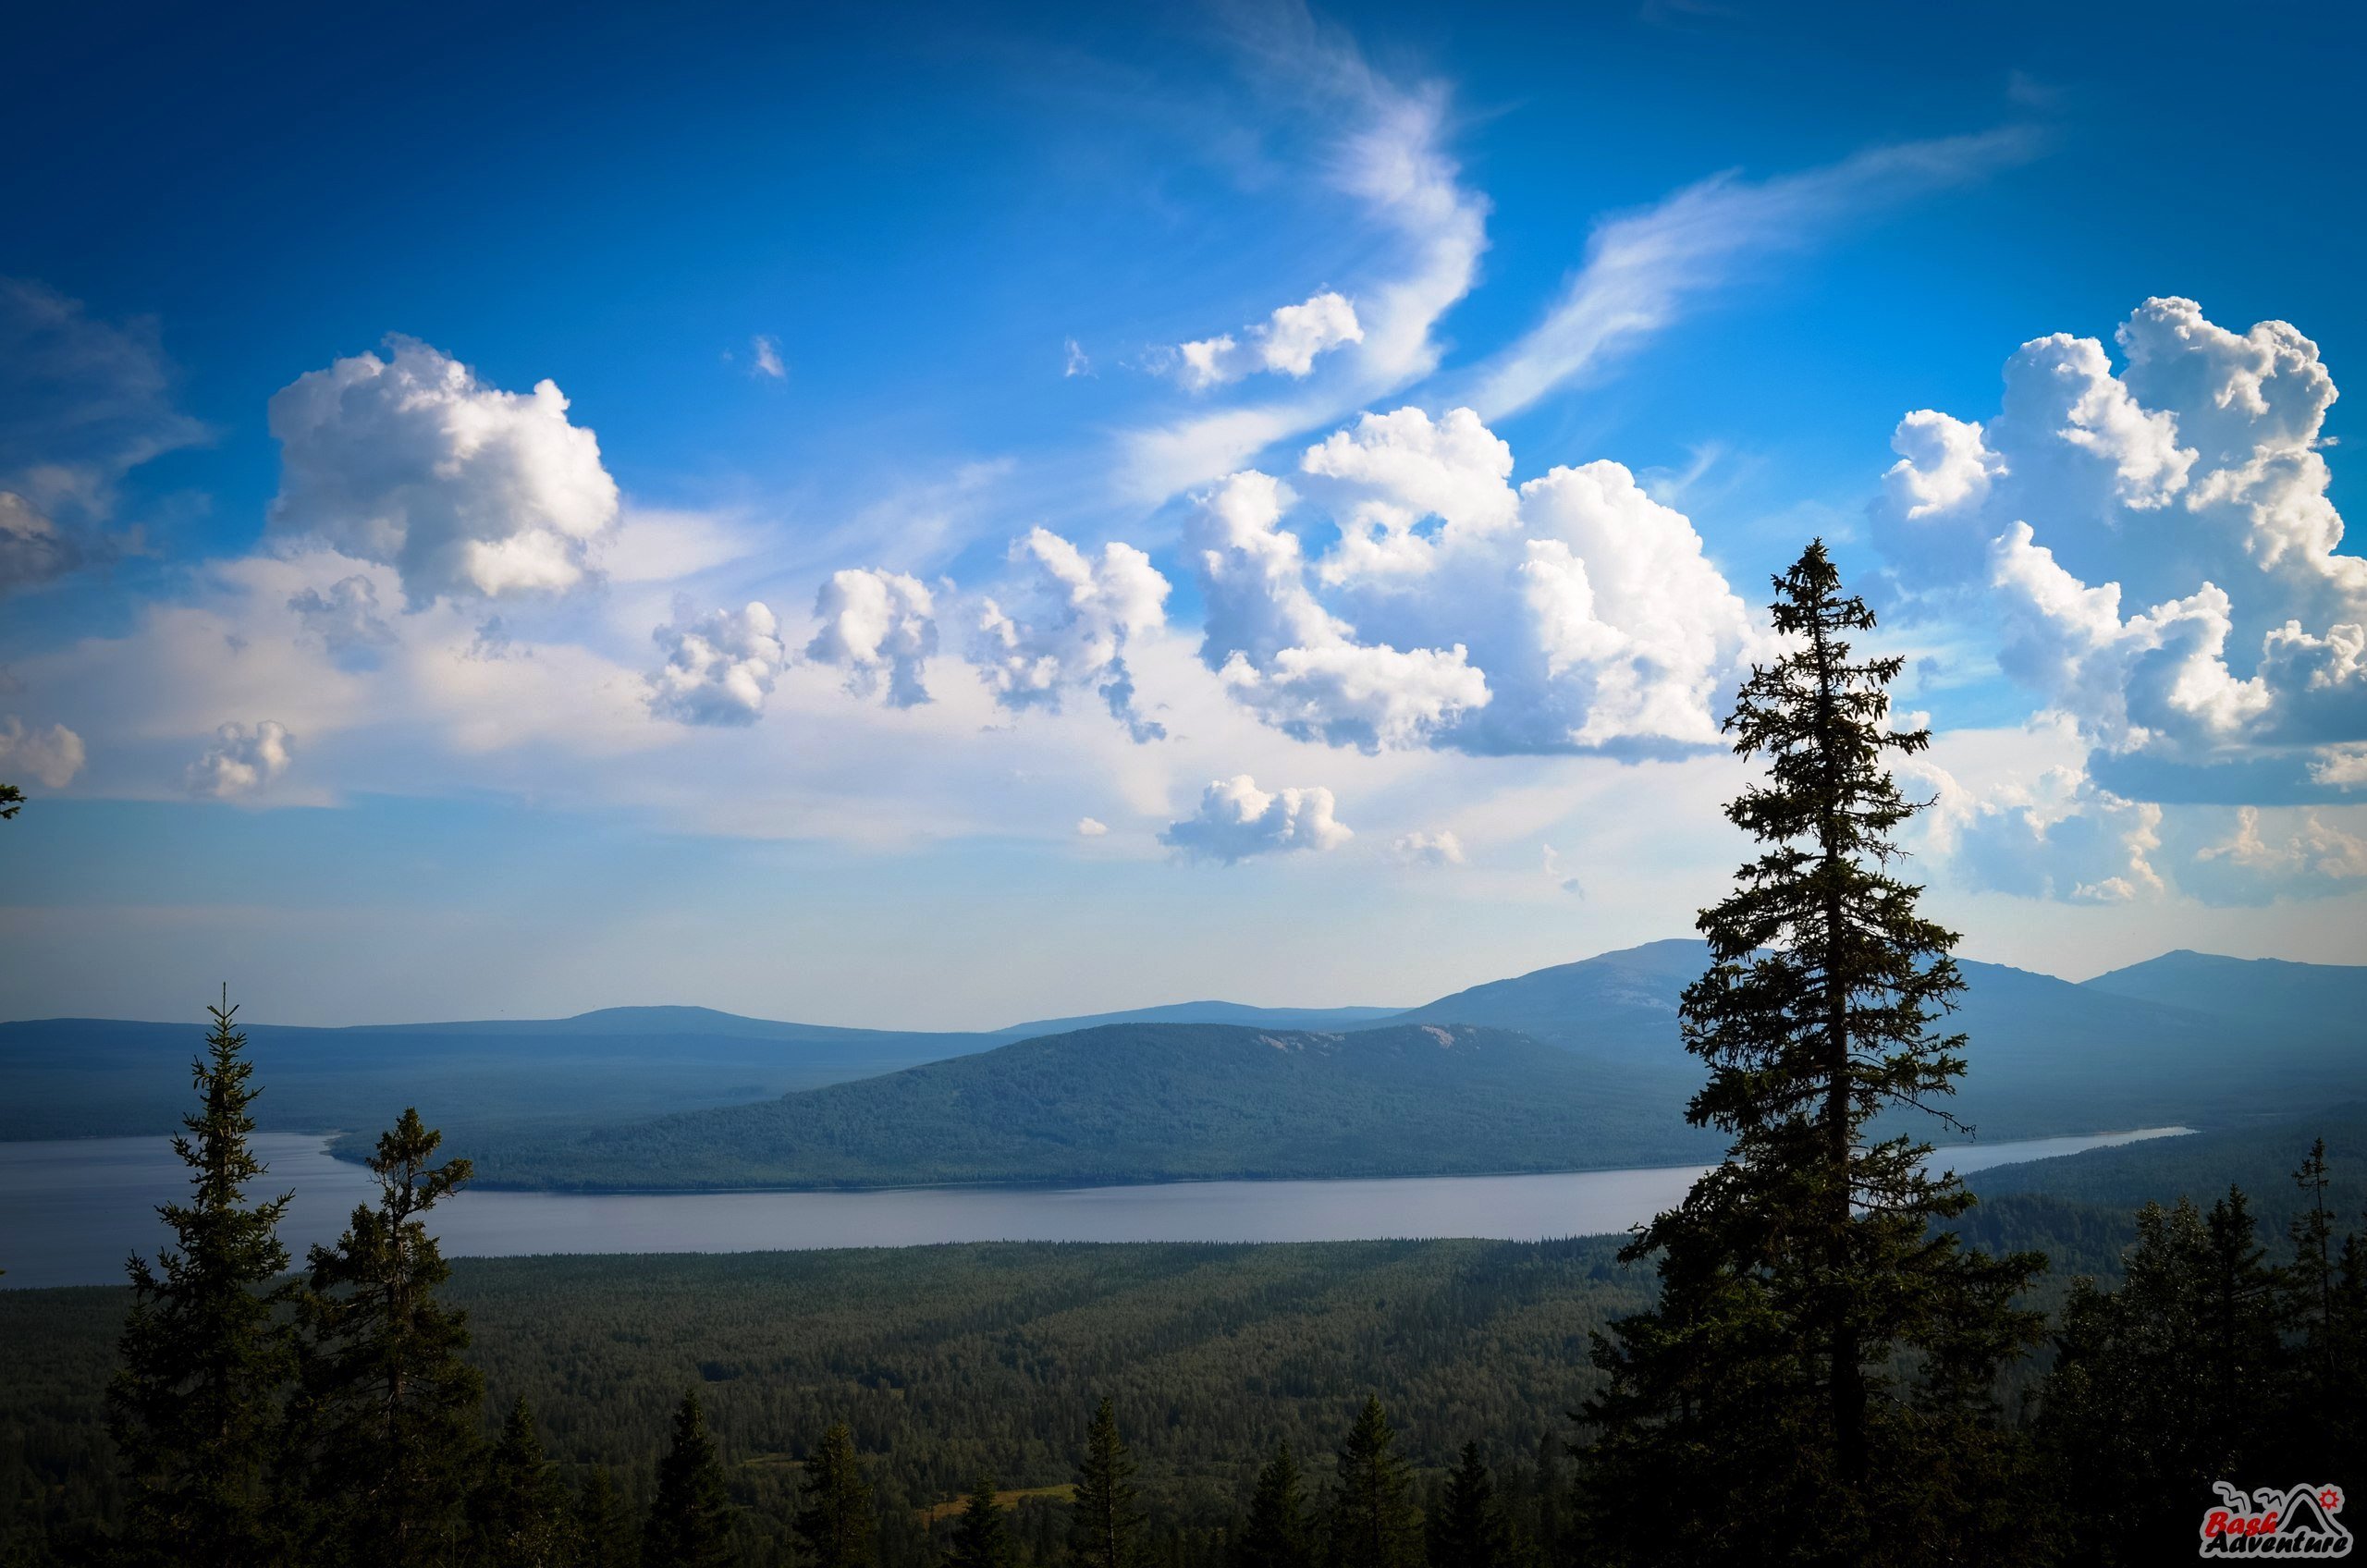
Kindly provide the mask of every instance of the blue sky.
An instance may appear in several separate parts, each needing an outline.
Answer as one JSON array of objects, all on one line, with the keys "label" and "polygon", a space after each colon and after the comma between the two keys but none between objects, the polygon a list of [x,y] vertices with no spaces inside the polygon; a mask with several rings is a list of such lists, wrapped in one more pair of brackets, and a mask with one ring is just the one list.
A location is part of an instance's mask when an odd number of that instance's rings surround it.
[{"label": "blue sky", "polygon": [[696,8],[635,13],[129,9],[35,18],[0,204],[0,770],[37,797],[10,829],[0,1013],[170,1015],[224,974],[268,1018],[334,1023],[681,1000],[828,1022],[951,1025],[1211,995],[1303,1004],[1402,1001],[1686,928],[1743,850],[1715,813],[1745,774],[1714,742],[1734,679],[1766,646],[1762,584],[1813,533],[1830,539],[1913,663],[1901,703],[1938,729],[1919,864],[1970,954],[2079,975],[2175,946],[2358,962],[2367,876],[2367,567],[2341,531],[2357,423],[2334,394],[2361,344],[2357,24],[2322,7],[1765,7],[1656,3],[1447,15],[1434,7]]}]

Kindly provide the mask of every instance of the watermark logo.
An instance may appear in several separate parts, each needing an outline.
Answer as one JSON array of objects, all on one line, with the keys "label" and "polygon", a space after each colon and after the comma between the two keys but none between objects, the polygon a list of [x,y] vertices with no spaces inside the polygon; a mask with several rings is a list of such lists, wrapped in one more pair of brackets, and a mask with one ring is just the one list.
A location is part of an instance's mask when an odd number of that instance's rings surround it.
[{"label": "watermark logo", "polygon": [[2345,1558],[2351,1552],[2352,1536],[2338,1520],[2346,1498],[2338,1486],[2299,1484],[2284,1491],[2265,1488],[2249,1494],[2222,1482],[2213,1483],[2222,1505],[2206,1510],[2201,1527],[2201,1558],[2273,1558],[2319,1560]]}]

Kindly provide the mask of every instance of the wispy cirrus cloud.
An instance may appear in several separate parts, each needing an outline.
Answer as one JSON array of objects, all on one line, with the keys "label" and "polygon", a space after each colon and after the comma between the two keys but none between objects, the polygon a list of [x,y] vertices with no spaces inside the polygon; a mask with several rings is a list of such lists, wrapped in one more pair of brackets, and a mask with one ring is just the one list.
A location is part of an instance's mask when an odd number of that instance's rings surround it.
[{"label": "wispy cirrus cloud", "polygon": [[1382,242],[1383,261],[1342,287],[1343,306],[1352,300],[1355,337],[1334,331],[1327,365],[1293,394],[1194,414],[1122,435],[1119,487],[1137,500],[1156,502],[1233,472],[1277,441],[1339,421],[1370,402],[1429,376],[1441,361],[1437,323],[1473,288],[1487,241],[1488,199],[1466,182],[1449,146],[1451,97],[1440,83],[1401,83],[1373,67],[1350,38],[1318,26],[1301,10],[1279,10],[1241,31],[1239,45],[1257,68],[1336,123],[1320,178],[1325,189],[1350,199]]},{"label": "wispy cirrus cloud", "polygon": [[1828,165],[1754,182],[1731,170],[1690,185],[1649,208],[1607,219],[1594,228],[1584,263],[1536,327],[1478,367],[1464,396],[1486,419],[1510,416],[1672,325],[1689,302],[1733,281],[1749,258],[1812,245],[1846,223],[1932,192],[1968,182],[2038,155],[2042,139],[2032,128],[2010,126],[1978,134],[1874,147]]}]

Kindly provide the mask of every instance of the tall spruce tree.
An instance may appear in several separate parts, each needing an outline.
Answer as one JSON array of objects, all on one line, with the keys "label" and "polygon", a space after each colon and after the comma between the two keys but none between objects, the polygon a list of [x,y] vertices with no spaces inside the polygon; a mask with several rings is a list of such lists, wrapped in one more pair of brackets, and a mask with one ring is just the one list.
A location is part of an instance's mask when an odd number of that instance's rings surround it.
[{"label": "tall spruce tree", "polygon": [[1136,1466],[1119,1434],[1112,1399],[1102,1398],[1088,1427],[1085,1454],[1078,1469],[1071,1512],[1068,1553],[1072,1568],[1135,1568],[1142,1556],[1140,1536],[1144,1521],[1133,1479]]},{"label": "tall spruce tree", "polygon": [[877,1561],[877,1514],[872,1488],[862,1464],[849,1425],[840,1422],[831,1425],[806,1463],[803,1506],[793,1521],[796,1533],[804,1544],[812,1568],[874,1568]]},{"label": "tall spruce tree", "polygon": [[696,1390],[687,1391],[676,1410],[669,1449],[659,1462],[653,1509],[643,1534],[641,1568],[722,1568],[732,1560],[730,1537],[732,1511],[716,1446],[706,1428]]},{"label": "tall spruce tree", "polygon": [[2305,1375],[2330,1389],[2336,1380],[2336,1317],[2335,1308],[2337,1274],[2333,1216],[2326,1200],[2329,1174],[2324,1136],[2318,1136],[2292,1177],[2309,1205],[2287,1224],[2295,1256],[2285,1276],[2287,1321],[2302,1343]]},{"label": "tall spruce tree", "polygon": [[581,1485],[574,1508],[574,1534],[577,1544],[578,1568],[634,1568],[641,1559],[639,1539],[623,1498],[607,1466],[594,1467]]},{"label": "tall spruce tree", "polygon": [[1340,1452],[1328,1534],[1329,1558],[1335,1568],[1418,1568],[1424,1554],[1422,1519],[1413,1495],[1412,1476],[1406,1462],[1395,1450],[1396,1435],[1378,1397],[1367,1397]]},{"label": "tall spruce tree", "polygon": [[153,1263],[135,1256],[127,1264],[134,1296],[120,1340],[120,1367],[108,1390],[109,1425],[126,1472],[125,1555],[129,1561],[243,1567],[276,1560],[286,1522],[267,1467],[281,1415],[283,1388],[295,1370],[294,1352],[282,1310],[290,1288],[278,1280],[291,1260],[276,1234],[291,1195],[250,1203],[246,1190],[268,1172],[248,1141],[255,1127],[251,1108],[259,1094],[226,990],[191,1076],[200,1102],[172,1146],[190,1170],[190,1197],[156,1210],[175,1237]]},{"label": "tall spruce tree", "polygon": [[20,788],[11,783],[0,782],[0,820],[13,820],[18,814],[26,799]]},{"label": "tall spruce tree", "polygon": [[2208,1356],[2210,1445],[2220,1466],[2230,1471],[2258,1463],[2282,1415],[2287,1391],[2280,1322],[2281,1271],[2268,1266],[2247,1194],[2233,1183],[2207,1214],[2201,1277],[2204,1287],[2201,1326]]},{"label": "tall spruce tree", "polygon": [[1308,1509],[1303,1473],[1287,1441],[1282,1441],[1261,1468],[1256,1479],[1246,1515],[1232,1545],[1233,1568],[1312,1568],[1315,1557],[1315,1531]]},{"label": "tall spruce tree", "polygon": [[578,1561],[577,1543],[568,1494],[554,1464],[546,1458],[534,1420],[523,1397],[514,1405],[472,1492],[468,1503],[472,1564],[476,1568],[568,1568]]},{"label": "tall spruce tree", "polygon": [[1892,729],[1887,689],[1902,660],[1854,657],[1849,637],[1875,625],[1817,542],[1775,583],[1772,620],[1790,651],[1751,672],[1725,725],[1737,753],[1766,768],[1726,809],[1730,821],[1762,845],[1729,896],[1699,915],[1712,964],[1682,998],[1683,1039],[1710,1071],[1686,1116],[1732,1135],[1726,1158],[1695,1183],[1681,1207],[1655,1218],[1623,1256],[1659,1258],[1660,1305],[1597,1337],[1595,1357],[1610,1382],[1584,1413],[1595,1430],[1582,1481],[1596,1540],[1606,1553],[1632,1561],[1925,1562],[1954,1560],[2004,1514],[1987,1513],[2017,1452],[1989,1419],[1999,1365],[2037,1338],[2039,1318],[2011,1305],[2044,1260],[1968,1253],[1944,1226],[1974,1202],[1953,1175],[1926,1172],[1929,1145],[1903,1133],[1877,1140],[1868,1124],[1884,1110],[1922,1109],[1957,1126],[1937,1105],[1965,1071],[1965,1036],[1936,1032],[1964,984],[1950,955],[1956,936],[1918,913],[1919,888],[1894,875],[1897,831],[1918,809],[1896,787],[1888,762],[1923,751],[1930,732]]},{"label": "tall spruce tree", "polygon": [[367,1162],[381,1190],[378,1203],[358,1207],[336,1244],[311,1248],[309,1282],[299,1309],[304,1332],[300,1431],[308,1452],[316,1556],[359,1568],[411,1568],[449,1561],[456,1553],[472,1465],[477,1452],[482,1377],[461,1358],[470,1341],[464,1315],[435,1297],[450,1270],[422,1218],[469,1179],[472,1169],[466,1158],[432,1163],[441,1137],[408,1108]]},{"label": "tall spruce tree", "polygon": [[1495,1490],[1493,1481],[1478,1442],[1467,1442],[1428,1524],[1429,1568],[1513,1568],[1516,1554]]},{"label": "tall spruce tree", "polygon": [[975,1480],[957,1521],[946,1560],[949,1568],[1015,1568],[1018,1559],[1017,1542],[1012,1534],[1008,1513],[1000,1502],[992,1477],[982,1475]]}]

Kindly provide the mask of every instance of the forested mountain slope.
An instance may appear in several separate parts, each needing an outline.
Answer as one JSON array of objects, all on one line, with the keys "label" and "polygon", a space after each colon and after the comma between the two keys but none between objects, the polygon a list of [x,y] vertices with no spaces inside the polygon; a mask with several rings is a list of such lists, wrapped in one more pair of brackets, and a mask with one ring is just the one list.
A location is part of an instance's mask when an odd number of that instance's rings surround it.
[{"label": "forested mountain slope", "polygon": [[[490,1121],[611,1121],[668,1109],[767,1098],[794,1089],[881,1072],[1001,1043],[1003,1035],[896,1033],[769,1022],[695,1008],[629,1008],[566,1019],[318,1028],[249,1023],[250,1057],[266,1091],[256,1106],[258,1126],[266,1132],[377,1128],[406,1103],[449,1108],[448,1128]],[[66,1019],[0,1023],[0,1140],[171,1133],[187,1109],[187,1070],[203,1037],[202,1024]]]},{"label": "forested mountain slope", "polygon": [[1646,1069],[1613,1073],[1575,1055],[1507,1032],[1463,1026],[1406,1025],[1342,1034],[1190,1024],[1123,1024],[1052,1036],[761,1103],[680,1114],[579,1135],[516,1138],[480,1147],[458,1140],[485,1184],[668,1189],[753,1185],[816,1187],[985,1182],[1134,1182],[1188,1178],[1396,1175],[1555,1169],[1713,1158],[1719,1140],[1682,1126],[1683,1074]]},{"label": "forested mountain slope", "polygon": [[2336,1038],[2356,1045],[2367,1039],[2367,966],[2315,964],[2276,960],[2244,960],[2180,949],[2084,981],[2085,989],[2216,1014],[2239,1016],[2265,1024]]}]

